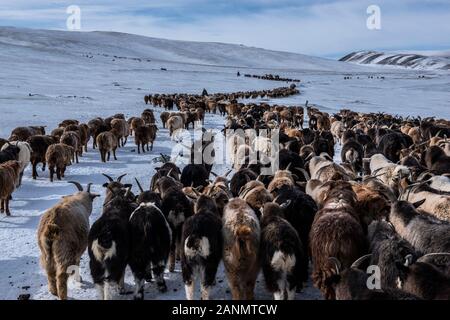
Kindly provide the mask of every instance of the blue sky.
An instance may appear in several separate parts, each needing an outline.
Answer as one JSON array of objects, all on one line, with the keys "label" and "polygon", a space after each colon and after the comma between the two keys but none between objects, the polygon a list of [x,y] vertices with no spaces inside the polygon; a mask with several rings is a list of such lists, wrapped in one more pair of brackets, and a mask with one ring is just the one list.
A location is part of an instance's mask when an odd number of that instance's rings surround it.
[{"label": "blue sky", "polygon": [[[67,17],[66,8],[70,5],[78,5],[81,9],[81,31],[100,30],[126,32],[149,36],[185,40],[225,42],[328,57],[338,57],[355,50],[442,50],[450,48],[450,0],[444,0],[264,0],[149,0],[145,1],[127,0],[69,0],[0,0],[0,25],[9,26],[65,30]],[[381,8],[381,30],[370,30],[366,27],[367,7],[373,4]]]}]

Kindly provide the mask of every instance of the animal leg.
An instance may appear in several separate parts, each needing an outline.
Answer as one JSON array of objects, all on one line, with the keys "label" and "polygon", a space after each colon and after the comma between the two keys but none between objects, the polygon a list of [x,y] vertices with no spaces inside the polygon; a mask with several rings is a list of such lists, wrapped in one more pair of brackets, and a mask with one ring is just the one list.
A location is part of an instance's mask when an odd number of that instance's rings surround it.
[{"label": "animal leg", "polygon": [[137,300],[143,300],[144,296],[144,279],[138,278],[135,274],[135,286],[134,299]]},{"label": "animal leg", "polygon": [[67,298],[67,285],[68,275],[66,271],[61,269],[57,270],[56,283],[57,281],[57,291],[59,299],[64,300],[68,299]]}]

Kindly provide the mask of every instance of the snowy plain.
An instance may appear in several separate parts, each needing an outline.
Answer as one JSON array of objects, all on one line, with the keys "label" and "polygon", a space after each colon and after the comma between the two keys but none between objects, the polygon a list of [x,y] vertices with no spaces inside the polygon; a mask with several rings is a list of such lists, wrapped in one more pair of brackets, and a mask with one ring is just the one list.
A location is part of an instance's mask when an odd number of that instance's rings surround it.
[{"label": "snowy plain", "polygon": [[[119,33],[97,32],[84,33],[22,29],[0,27],[0,137],[7,138],[16,126],[46,125],[49,133],[63,119],[77,119],[84,123],[97,116],[105,117],[121,112],[128,117],[140,115],[145,106],[143,96],[149,93],[173,93],[177,92],[200,93],[204,87],[211,93],[266,89],[287,85],[287,83],[261,80],[236,76],[236,72],[255,74],[275,73],[285,77],[299,78],[301,94],[282,99],[264,100],[272,104],[299,105],[308,101],[331,113],[343,108],[366,112],[384,112],[403,115],[435,116],[450,119],[450,73],[442,71],[408,70],[358,65],[295,54],[217,43],[198,43],[157,39]],[[40,216],[63,196],[74,192],[76,188],[65,181],[76,180],[83,184],[94,183],[93,190],[103,194],[104,172],[114,177],[127,172],[124,182],[133,183],[136,176],[146,188],[157,164],[151,161],[161,153],[169,154],[174,143],[170,139],[167,130],[162,128],[159,116],[161,109],[155,108],[155,114],[159,129],[153,152],[137,155],[132,139],[117,154],[118,160],[106,164],[100,163],[100,154],[89,145],[89,151],[75,164],[68,168],[65,180],[50,183],[47,172],[40,172],[38,180],[32,180],[30,168],[26,171],[22,187],[13,194],[14,199],[11,204],[12,217],[0,216],[0,299],[16,299],[21,294],[30,294],[32,299],[55,299],[47,292],[46,277],[38,262],[39,252],[36,239],[36,231]],[[152,283],[146,285],[146,299],[185,299],[179,264],[175,273],[166,273],[168,292],[160,294]],[[88,258],[86,253],[81,262],[82,285],[69,288],[69,297],[73,299],[96,299],[97,295],[89,273]],[[210,296],[214,299],[231,299],[222,266],[217,277],[217,284]],[[321,299],[320,293],[309,282],[296,299]],[[225,119],[217,115],[207,114],[204,126],[210,128],[222,128]],[[256,291],[256,299],[271,299],[260,276]],[[103,197],[95,200],[91,223],[99,217],[103,201]],[[134,283],[131,272],[127,269],[126,288],[131,291]],[[229,166],[224,165],[212,169],[218,173],[226,172]],[[133,295],[124,295],[122,299],[131,299]],[[344,80],[344,76],[351,76],[351,80]]]}]

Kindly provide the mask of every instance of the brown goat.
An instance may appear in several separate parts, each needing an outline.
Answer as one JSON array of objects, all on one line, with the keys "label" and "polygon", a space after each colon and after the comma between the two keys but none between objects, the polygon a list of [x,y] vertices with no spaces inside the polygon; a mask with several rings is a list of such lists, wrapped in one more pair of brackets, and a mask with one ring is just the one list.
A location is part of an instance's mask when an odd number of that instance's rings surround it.
[{"label": "brown goat", "polygon": [[261,232],[258,218],[254,212],[244,200],[238,198],[234,198],[229,201],[224,210],[223,219],[224,252],[223,259],[226,273],[231,290],[233,300],[250,300],[254,298],[254,289],[256,280],[260,266],[259,259],[260,235]]},{"label": "brown goat", "polygon": [[330,281],[335,273],[335,269],[329,258],[334,257],[338,258],[344,267],[348,267],[359,257],[364,254],[366,248],[365,241],[365,237],[356,212],[357,199],[350,183],[342,181],[333,181],[328,191],[324,201],[322,209],[317,212],[312,225],[310,233],[310,240],[311,252],[313,263],[313,270],[312,277],[314,285],[321,291],[326,299],[335,299],[335,293]]},{"label": "brown goat", "polygon": [[45,212],[42,216],[37,231],[38,243],[41,253],[40,261],[47,274],[48,280],[48,286],[50,293],[62,299],[67,299],[67,281],[69,276],[70,268],[79,267],[81,256],[86,249],[88,244],[89,222],[89,217],[92,211],[92,201],[100,195],[90,193],[90,183],[85,192],[80,184],[75,182],[70,182],[75,184],[80,191],[72,195],[65,196],[56,205]]},{"label": "brown goat", "polygon": [[53,144],[48,147],[45,155],[45,159],[49,169],[50,175],[50,181],[53,182],[53,178],[56,171],[57,179],[61,180],[65,175],[66,166],[71,165],[71,160],[75,151],[74,148],[63,143],[59,143],[57,144]]},{"label": "brown goat", "polygon": [[8,161],[4,163],[0,164],[0,201],[1,205],[0,212],[5,214],[9,216],[10,214],[9,203],[11,196],[14,191],[16,187],[16,181],[20,173],[20,162],[13,160],[12,161]]},{"label": "brown goat", "polygon": [[111,160],[110,159],[111,150],[113,153],[114,159],[117,160],[116,154],[116,150],[118,146],[118,140],[116,136],[110,131],[106,131],[108,132],[103,132],[98,135],[96,140],[98,148],[100,152],[101,156],[101,161],[104,162]]}]

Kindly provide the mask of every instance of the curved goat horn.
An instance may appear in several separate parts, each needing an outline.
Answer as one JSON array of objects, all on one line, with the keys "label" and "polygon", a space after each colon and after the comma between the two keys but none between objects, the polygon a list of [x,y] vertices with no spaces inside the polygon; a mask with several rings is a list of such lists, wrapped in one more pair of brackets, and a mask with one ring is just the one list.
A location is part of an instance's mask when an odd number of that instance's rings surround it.
[{"label": "curved goat horn", "polygon": [[90,188],[91,190],[92,183],[88,183],[87,188],[87,192],[90,193]]},{"label": "curved goat horn", "polygon": [[126,173],[121,175],[117,178],[117,182],[121,182],[121,180],[124,176],[128,175]]},{"label": "curved goat horn", "polygon": [[359,268],[359,266],[362,262],[368,258],[369,258],[373,255],[372,254],[369,254],[365,255],[359,258],[354,262],[353,263],[351,266],[351,268]]},{"label": "curved goat horn", "polygon": [[446,252],[439,252],[437,253],[429,253],[422,256],[417,259],[417,261],[419,261],[426,257],[435,256],[450,256],[450,253]]},{"label": "curved goat horn", "polygon": [[328,259],[334,263],[336,270],[336,274],[340,274],[341,267],[341,263],[340,262],[337,258],[333,257],[329,257]]},{"label": "curved goat horn", "polygon": [[68,183],[74,184],[77,188],[79,191],[83,191],[83,188],[79,182],[73,181],[68,181]]},{"label": "curved goat horn", "polygon": [[139,189],[140,189],[141,193],[144,192],[144,191],[140,183],[136,177],[135,180],[137,184]]},{"label": "curved goat horn", "polygon": [[108,175],[104,173],[101,174],[106,177],[110,182],[113,182],[114,181],[113,178]]}]

